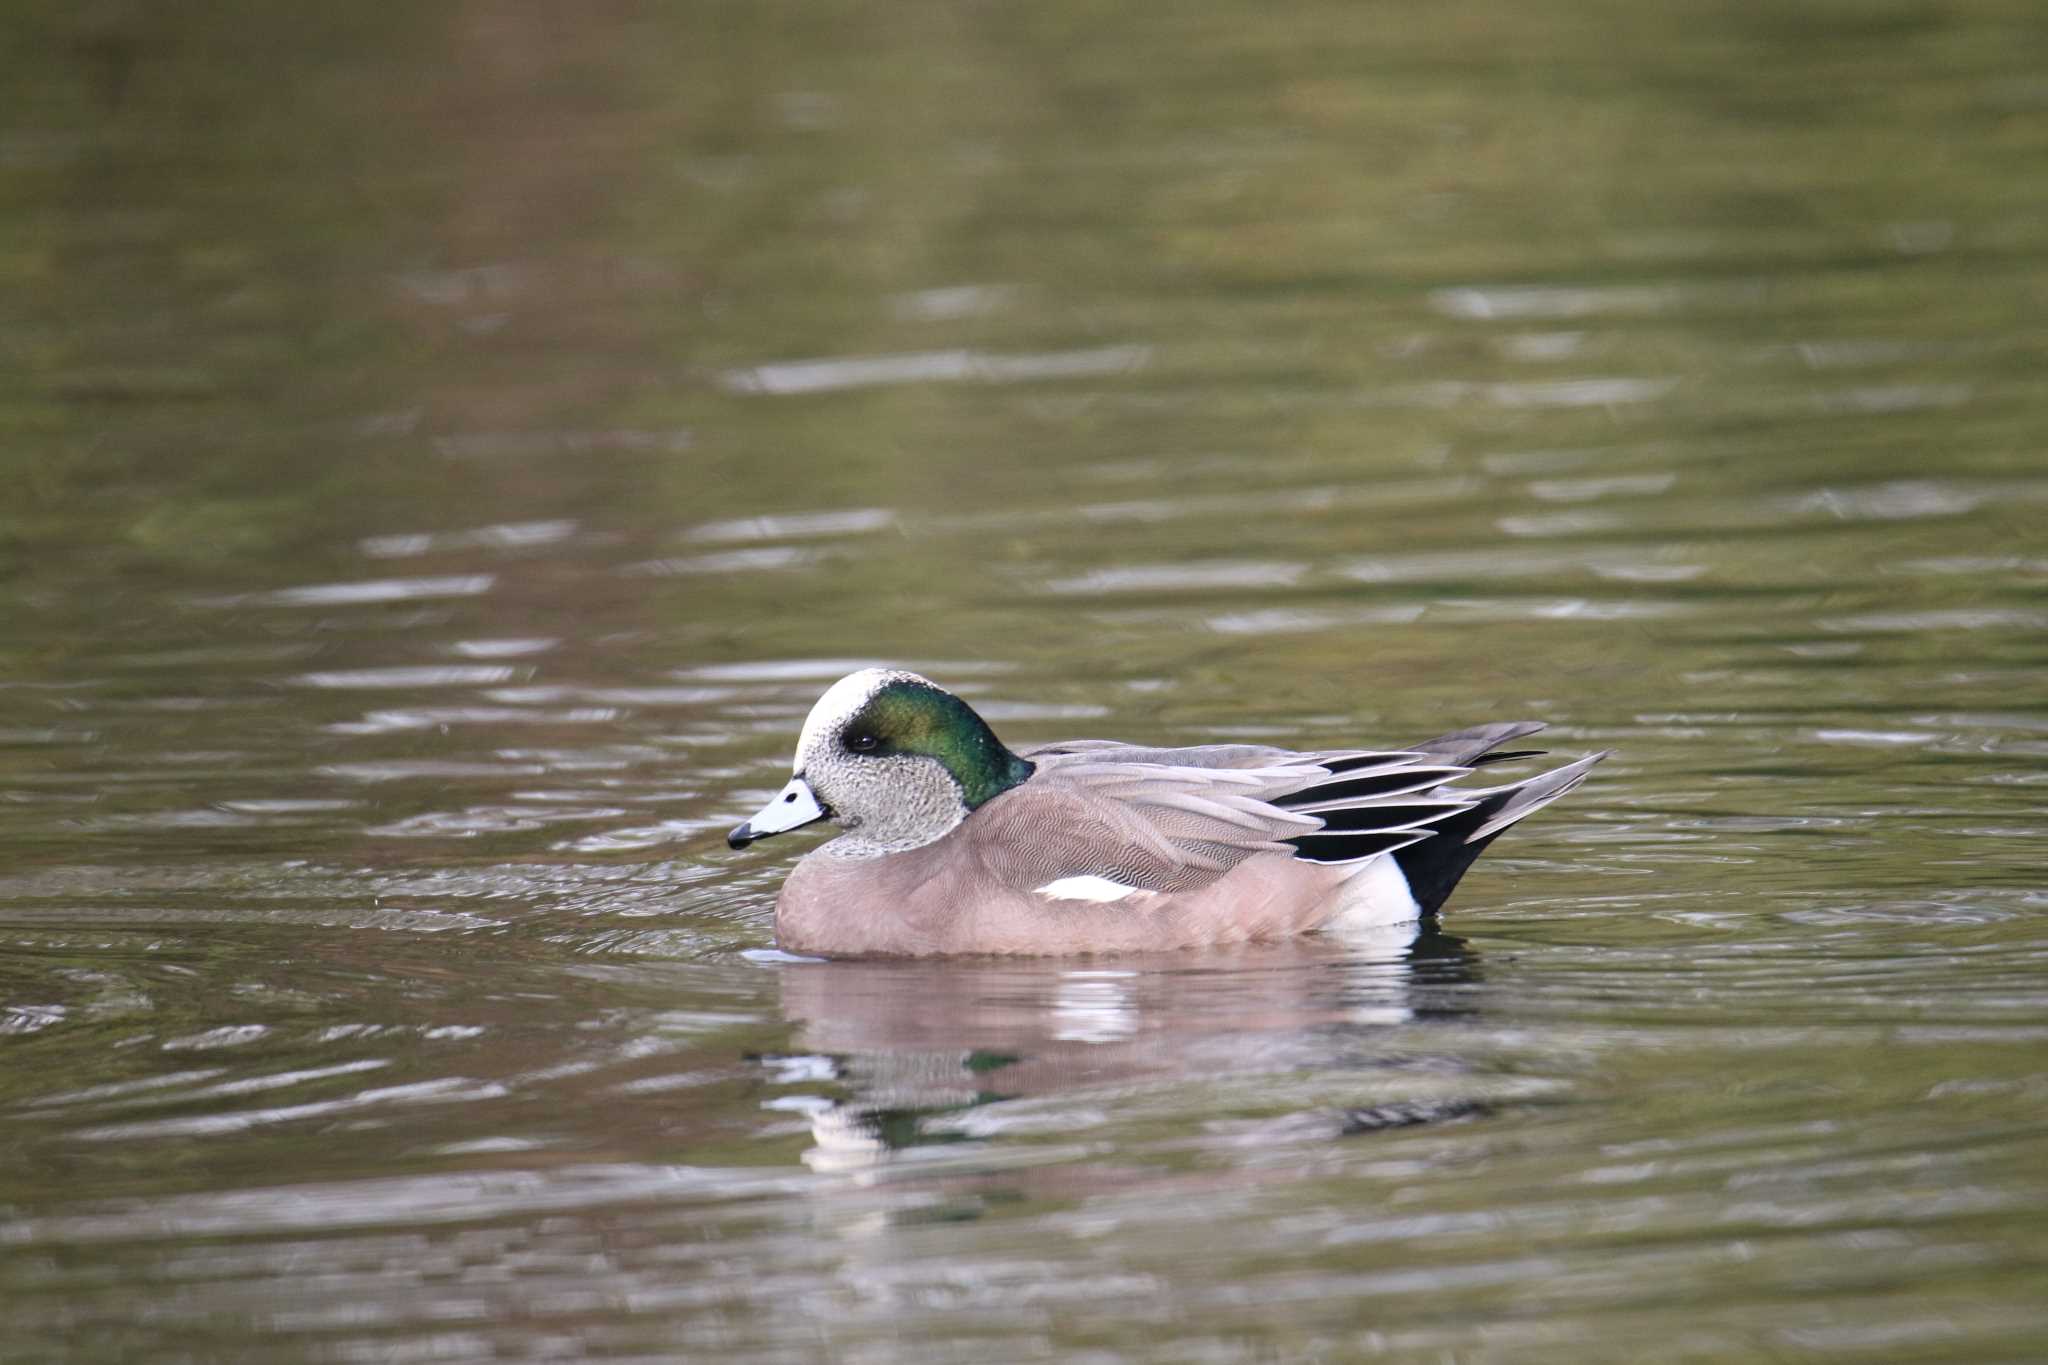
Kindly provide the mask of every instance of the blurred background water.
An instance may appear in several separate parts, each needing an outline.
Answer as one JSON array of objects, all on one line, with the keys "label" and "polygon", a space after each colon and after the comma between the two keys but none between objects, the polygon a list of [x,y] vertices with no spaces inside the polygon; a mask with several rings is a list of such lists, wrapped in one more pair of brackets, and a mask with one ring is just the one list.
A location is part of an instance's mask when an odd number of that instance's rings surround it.
[{"label": "blurred background water", "polygon": [[[2027,1360],[2048,1354],[2048,694],[2048,28],[2025,0],[1740,3],[804,4],[327,6],[14,2],[0,23],[0,1356],[11,1361],[531,1361]],[[799,719],[827,681],[869,659],[909,663],[968,694],[1010,739],[1401,741],[1489,718],[1547,720],[1553,750],[1618,749],[1589,785],[1483,859],[1433,933],[1132,961],[802,965],[768,954],[773,891],[805,835],[732,855],[718,836],[781,782]]]}]

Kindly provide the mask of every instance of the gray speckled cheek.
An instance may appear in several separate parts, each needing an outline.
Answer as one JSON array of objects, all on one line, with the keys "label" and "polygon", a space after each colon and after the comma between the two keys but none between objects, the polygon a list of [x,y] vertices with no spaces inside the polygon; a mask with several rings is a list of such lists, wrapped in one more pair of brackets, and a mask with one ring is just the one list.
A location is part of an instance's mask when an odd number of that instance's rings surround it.
[{"label": "gray speckled cheek", "polygon": [[941,837],[961,823],[968,813],[955,780],[935,758],[909,755],[858,758],[817,753],[806,767],[806,776],[820,800],[827,805],[846,832],[829,846],[836,856],[877,856],[923,846]]}]

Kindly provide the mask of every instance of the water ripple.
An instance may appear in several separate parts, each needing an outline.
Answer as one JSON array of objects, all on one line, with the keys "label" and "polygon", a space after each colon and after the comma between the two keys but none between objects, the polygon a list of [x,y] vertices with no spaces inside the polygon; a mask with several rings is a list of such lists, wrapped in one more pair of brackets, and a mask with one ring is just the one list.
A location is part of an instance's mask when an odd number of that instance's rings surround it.
[{"label": "water ripple", "polygon": [[1176,564],[1125,565],[1052,580],[1044,586],[1050,592],[1061,595],[1099,595],[1129,592],[1200,591],[1292,587],[1309,571],[1305,564],[1270,561],[1196,561]]},{"label": "water ripple", "polygon": [[1150,347],[1127,345],[1069,351],[1006,355],[957,350],[781,362],[723,371],[719,381],[729,390],[741,394],[791,395],[939,381],[952,382],[1016,383],[1125,373],[1145,367],[1151,357]]},{"label": "water ripple", "polygon": [[494,574],[472,574],[341,582],[282,589],[267,592],[198,599],[200,605],[223,607],[258,605],[309,607],[386,603],[436,598],[476,596],[489,592],[496,582]]}]

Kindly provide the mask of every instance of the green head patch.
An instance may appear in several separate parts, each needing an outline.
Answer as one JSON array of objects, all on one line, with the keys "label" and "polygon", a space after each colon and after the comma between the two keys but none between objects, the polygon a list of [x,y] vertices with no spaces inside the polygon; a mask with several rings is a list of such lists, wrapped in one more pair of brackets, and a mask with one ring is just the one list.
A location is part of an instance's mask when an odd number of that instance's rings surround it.
[{"label": "green head patch", "polygon": [[882,686],[843,727],[839,743],[854,756],[916,755],[936,759],[959,785],[963,803],[970,811],[1028,778],[1035,766],[1007,749],[978,714],[958,697],[920,680],[898,679]]}]

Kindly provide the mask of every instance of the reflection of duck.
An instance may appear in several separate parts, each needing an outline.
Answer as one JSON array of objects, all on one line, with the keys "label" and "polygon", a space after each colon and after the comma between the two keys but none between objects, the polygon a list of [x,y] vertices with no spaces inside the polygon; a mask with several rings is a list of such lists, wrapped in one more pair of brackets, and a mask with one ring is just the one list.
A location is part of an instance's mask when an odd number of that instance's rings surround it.
[{"label": "reflection of duck", "polygon": [[1281,938],[1336,925],[1400,925],[1433,914],[1494,836],[1577,786],[1602,753],[1517,782],[1474,790],[1454,785],[1480,765],[1515,756],[1497,748],[1542,727],[1532,723],[1486,724],[1395,751],[1300,752],[1243,743],[1160,749],[1086,739],[1012,753],[965,702],[913,673],[866,668],[831,686],[802,727],[792,780],[763,809],[728,835],[733,847],[819,820],[836,819],[845,832],[798,863],[779,896],[775,932],[784,949],[840,956],[1037,955],[1151,951]]},{"label": "reflection of duck", "polygon": [[[1059,1131],[1064,1117],[1087,1108],[1082,1095],[1198,1080],[1221,1082],[1284,1073],[1359,1073],[1361,1083],[1329,1106],[1332,1130],[1413,1123],[1432,1111],[1383,1094],[1384,1076],[1366,1079],[1387,1061],[1375,1034],[1385,1027],[1465,1013],[1465,987],[1477,978],[1476,959],[1463,939],[1409,925],[1361,937],[1315,936],[1276,943],[1073,964],[1014,961],[790,962],[779,967],[783,1008],[802,1054],[769,1059],[776,1080],[805,1090],[780,1096],[773,1107],[804,1113],[816,1144],[804,1160],[821,1172],[874,1168],[909,1150],[1004,1134]],[[821,1080],[847,1092],[837,1100],[808,1088]],[[1381,1117],[1349,1122],[1349,1113]]]}]

